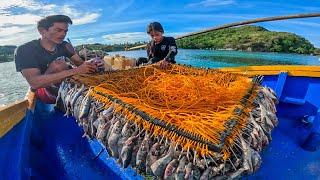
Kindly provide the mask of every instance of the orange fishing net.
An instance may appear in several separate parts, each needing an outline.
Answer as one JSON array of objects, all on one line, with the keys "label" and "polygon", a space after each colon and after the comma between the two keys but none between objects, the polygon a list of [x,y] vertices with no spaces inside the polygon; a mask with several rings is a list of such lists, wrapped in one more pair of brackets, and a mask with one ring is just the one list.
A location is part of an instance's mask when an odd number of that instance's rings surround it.
[{"label": "orange fishing net", "polygon": [[75,76],[73,79],[82,83],[92,86],[91,95],[97,100],[106,104],[106,108],[114,103],[116,111],[126,115],[126,118],[136,123],[155,136],[163,136],[179,144],[186,149],[192,148],[201,154],[206,155],[216,152],[223,152],[226,159],[229,156],[228,147],[232,146],[234,139],[241,134],[242,129],[247,125],[248,112],[251,111],[251,102],[255,95],[255,87],[250,78],[241,75],[222,72],[215,70],[209,70],[192,68],[178,65],[174,65],[164,71],[156,65],[145,67],[123,71],[112,72],[92,77],[88,75]]}]

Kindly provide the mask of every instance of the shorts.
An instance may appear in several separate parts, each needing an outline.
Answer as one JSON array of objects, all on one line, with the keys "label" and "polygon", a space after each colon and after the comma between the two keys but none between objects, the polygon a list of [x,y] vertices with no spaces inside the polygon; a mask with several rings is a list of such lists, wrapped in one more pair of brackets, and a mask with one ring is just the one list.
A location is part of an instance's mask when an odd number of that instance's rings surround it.
[{"label": "shorts", "polygon": [[54,104],[56,101],[57,95],[57,91],[52,89],[54,88],[52,87],[48,87],[50,88],[40,88],[36,90],[36,94],[37,98],[41,100],[43,103],[48,104]]}]

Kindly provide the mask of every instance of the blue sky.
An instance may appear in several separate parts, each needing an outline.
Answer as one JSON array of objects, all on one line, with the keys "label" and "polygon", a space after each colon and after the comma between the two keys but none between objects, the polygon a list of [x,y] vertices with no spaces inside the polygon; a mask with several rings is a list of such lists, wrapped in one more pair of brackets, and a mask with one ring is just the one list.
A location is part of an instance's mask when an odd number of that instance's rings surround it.
[{"label": "blue sky", "polygon": [[[39,37],[36,27],[36,22],[42,17],[54,14],[65,14],[70,16],[74,22],[70,27],[68,36],[75,45],[86,43],[96,43],[111,44],[125,42],[147,41],[149,38],[145,32],[146,25],[153,21],[158,21],[162,23],[165,29],[165,34],[171,36],[176,36],[206,28],[233,22],[246,20],[255,18],[302,13],[320,12],[320,0],[286,0],[262,1],[218,0],[209,0],[197,1],[193,0],[185,1],[161,1],[155,0],[151,1],[133,0],[74,0],[64,1],[48,0],[44,1],[32,0],[0,0],[0,45],[18,45]],[[297,19],[281,21],[261,23],[257,24],[274,31],[282,31],[295,33],[304,37],[319,48],[320,46],[320,16],[319,18]]]}]

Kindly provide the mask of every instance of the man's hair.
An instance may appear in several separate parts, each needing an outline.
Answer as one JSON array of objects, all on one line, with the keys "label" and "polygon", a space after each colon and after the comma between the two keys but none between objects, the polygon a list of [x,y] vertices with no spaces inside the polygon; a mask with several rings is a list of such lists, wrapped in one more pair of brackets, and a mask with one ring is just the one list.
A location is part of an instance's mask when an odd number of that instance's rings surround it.
[{"label": "man's hair", "polygon": [[147,27],[147,33],[150,34],[152,32],[156,31],[164,33],[164,30],[162,26],[159,22],[154,22],[150,23]]},{"label": "man's hair", "polygon": [[72,20],[68,16],[64,15],[52,15],[41,19],[42,20],[38,21],[37,26],[38,29],[41,28],[49,29],[54,23],[59,22],[64,22],[68,24],[72,24]]}]

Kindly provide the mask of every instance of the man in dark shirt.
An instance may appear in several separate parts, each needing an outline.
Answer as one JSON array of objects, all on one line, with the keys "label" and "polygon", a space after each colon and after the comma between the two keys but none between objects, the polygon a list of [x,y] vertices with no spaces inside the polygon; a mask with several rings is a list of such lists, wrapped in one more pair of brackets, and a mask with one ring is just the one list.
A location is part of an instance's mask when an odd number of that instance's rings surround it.
[{"label": "man in dark shirt", "polygon": [[172,37],[167,37],[163,36],[164,30],[162,26],[159,22],[154,22],[149,24],[147,28],[147,32],[150,36],[153,39],[148,43],[147,47],[147,51],[148,59],[144,58],[139,58],[137,63],[138,65],[144,63],[159,63],[161,68],[167,68],[167,66],[171,63],[176,63],[175,61],[175,57],[177,53],[177,46],[174,38]]},{"label": "man in dark shirt", "polygon": [[[103,66],[103,61],[98,61],[97,63],[85,62],[77,55],[71,44],[64,41],[64,39],[67,33],[69,24],[73,24],[71,20],[68,16],[62,15],[51,15],[53,16],[48,16],[40,20],[37,24],[37,28],[42,38],[24,44],[18,47],[15,51],[14,57],[17,71],[21,72],[28,82],[32,90],[36,92],[37,97],[42,101],[46,103],[54,103],[59,83],[67,77],[78,74],[96,72],[98,67]],[[74,65],[79,67],[71,69],[64,60],[68,57]]]}]

